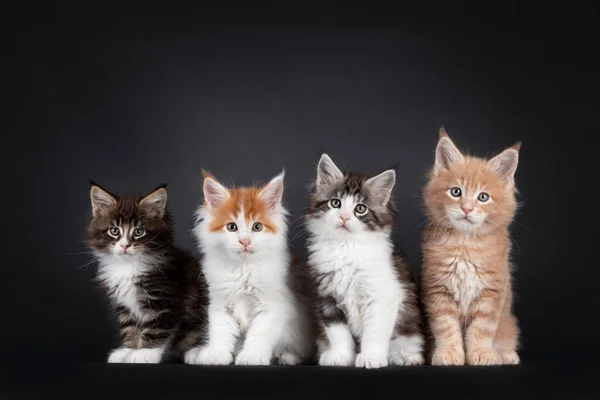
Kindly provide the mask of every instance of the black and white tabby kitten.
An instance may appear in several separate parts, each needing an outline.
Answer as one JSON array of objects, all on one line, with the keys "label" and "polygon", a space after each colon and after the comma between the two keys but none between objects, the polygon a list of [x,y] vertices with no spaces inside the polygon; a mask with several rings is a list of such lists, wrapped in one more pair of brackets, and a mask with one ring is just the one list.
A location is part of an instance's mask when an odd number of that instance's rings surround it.
[{"label": "black and white tabby kitten", "polygon": [[112,351],[108,358],[108,363],[174,363],[183,361],[183,354],[189,349],[204,342],[207,319],[206,309],[208,302],[206,282],[197,262],[191,254],[174,246],[172,219],[166,210],[167,192],[164,185],[144,197],[135,195],[117,196],[92,183],[91,192],[92,216],[86,231],[88,246],[93,250],[98,263],[97,279],[105,290],[118,317],[122,342],[122,347]]},{"label": "black and white tabby kitten", "polygon": [[[323,153],[318,165],[317,178],[310,193],[307,225],[310,235],[308,241],[308,260],[309,268],[317,293],[317,315],[321,332],[318,340],[320,365],[377,368],[390,364],[399,365],[417,365],[424,363],[423,350],[424,342],[421,327],[421,315],[418,305],[415,284],[412,279],[409,266],[400,253],[395,250],[391,235],[395,212],[392,197],[396,173],[391,169],[373,177],[353,172],[342,173],[327,155]],[[356,356],[356,345],[360,350]]]}]

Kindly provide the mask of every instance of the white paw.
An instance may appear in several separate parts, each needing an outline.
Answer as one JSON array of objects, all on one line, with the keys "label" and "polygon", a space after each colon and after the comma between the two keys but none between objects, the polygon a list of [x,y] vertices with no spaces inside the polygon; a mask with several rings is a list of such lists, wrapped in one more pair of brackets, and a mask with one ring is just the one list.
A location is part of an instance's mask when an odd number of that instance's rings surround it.
[{"label": "white paw", "polygon": [[388,358],[386,352],[372,352],[374,351],[367,352],[363,351],[357,355],[355,365],[356,367],[363,368],[371,369],[385,367],[388,365]]},{"label": "white paw", "polygon": [[160,362],[162,356],[163,350],[159,348],[143,348],[134,350],[126,357],[125,362],[130,363],[150,363],[155,364]]},{"label": "white paw", "polygon": [[184,360],[186,364],[211,365],[228,365],[232,363],[233,359],[232,353],[226,350],[213,347],[197,347],[188,351],[185,355]]},{"label": "white paw", "polygon": [[279,357],[278,362],[281,365],[295,365],[303,363],[301,357],[293,353],[287,352],[285,352]]},{"label": "white paw", "polygon": [[424,356],[420,353],[411,353],[399,352],[390,353],[389,359],[391,365],[420,365],[424,364]]},{"label": "white paw", "polygon": [[128,355],[133,351],[133,349],[127,348],[120,348],[113,350],[110,354],[108,358],[108,363],[123,363],[127,362],[125,360]]},{"label": "white paw", "polygon": [[269,365],[271,360],[270,354],[246,350],[242,350],[237,356],[235,360],[235,365]]},{"label": "white paw", "polygon": [[355,354],[350,351],[341,351],[338,349],[328,349],[322,353],[319,359],[319,365],[324,366],[352,366],[354,362],[355,358]]}]

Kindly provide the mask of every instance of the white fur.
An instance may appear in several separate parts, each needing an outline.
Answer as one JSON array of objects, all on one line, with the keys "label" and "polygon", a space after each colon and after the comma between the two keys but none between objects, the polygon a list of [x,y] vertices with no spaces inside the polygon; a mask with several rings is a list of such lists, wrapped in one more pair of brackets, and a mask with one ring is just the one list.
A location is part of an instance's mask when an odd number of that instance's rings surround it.
[{"label": "white fur", "polygon": [[477,298],[485,285],[478,274],[474,265],[467,259],[463,257],[453,257],[446,261],[449,266],[452,273],[449,280],[449,289],[454,299],[459,306],[459,315],[466,315],[473,300]]},{"label": "white fur", "polygon": [[[356,216],[353,211],[362,200],[353,196],[346,196],[341,199],[341,206],[337,209],[332,207],[318,218],[308,218],[307,226],[312,235],[309,241],[309,262],[323,278],[318,289],[321,296],[332,296],[345,313],[348,325],[333,324],[324,328],[329,344],[319,346],[320,355],[319,360],[320,365],[354,365],[358,367],[377,368],[388,365],[391,339],[400,308],[405,296],[405,290],[397,275],[393,262],[393,246],[389,239],[390,231],[370,231]],[[354,343],[351,334],[360,339],[360,353],[354,358]],[[415,345],[411,342],[405,352],[412,355]],[[394,349],[395,353],[402,352],[398,347],[404,343],[399,341]],[[393,361],[397,364],[402,364],[396,356]],[[342,217],[350,219],[343,224]]]},{"label": "white fur", "polygon": [[[290,264],[290,255],[287,247],[285,209],[280,205],[281,193],[268,188],[263,191],[267,202],[273,205],[271,218],[279,231],[275,234],[264,231],[252,232],[253,223],[261,221],[245,221],[244,210],[233,220],[237,225],[237,231],[231,232],[225,228],[218,232],[209,232],[209,224],[213,217],[209,207],[201,206],[198,211],[200,221],[193,230],[204,256],[202,265],[209,287],[210,302],[209,311],[209,335],[206,347],[193,349],[186,354],[185,361],[191,364],[229,364],[233,360],[240,365],[265,365],[270,363],[272,358],[280,358],[279,363],[290,364],[306,360],[310,355],[314,340],[309,312],[298,301],[288,284],[288,268]],[[226,199],[222,188],[211,183],[210,193],[205,192],[205,196],[215,193]],[[283,190],[281,175],[272,180],[269,186],[279,186],[278,190]],[[251,243],[246,252],[240,243],[240,239],[249,239]],[[213,200],[207,198],[207,204],[214,204]],[[238,343],[243,337],[243,343]]]},{"label": "white fur", "polygon": [[108,358],[108,363],[159,363],[163,353],[163,348],[145,348],[139,349],[119,348],[112,351]]}]

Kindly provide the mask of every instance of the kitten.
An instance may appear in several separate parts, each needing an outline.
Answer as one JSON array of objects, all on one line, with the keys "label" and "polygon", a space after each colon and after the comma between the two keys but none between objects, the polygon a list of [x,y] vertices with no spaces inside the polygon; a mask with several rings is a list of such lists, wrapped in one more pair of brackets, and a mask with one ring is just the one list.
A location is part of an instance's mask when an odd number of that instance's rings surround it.
[{"label": "kitten", "polygon": [[170,214],[166,210],[167,192],[164,185],[145,196],[117,196],[92,183],[91,192],[92,216],[86,231],[88,245],[93,251],[98,262],[97,279],[105,290],[117,315],[120,326],[122,347],[110,352],[108,363],[173,363],[182,361],[185,351],[203,341],[206,322],[207,289],[204,277],[196,260],[188,253],[173,245],[173,226]]},{"label": "kitten", "polygon": [[203,257],[203,267],[209,286],[210,303],[208,344],[190,350],[185,357],[186,362],[192,364],[230,364],[235,360],[236,365],[268,365],[275,357],[280,364],[299,364],[310,359],[315,345],[314,328],[308,306],[305,300],[295,288],[298,283],[295,279],[297,275],[291,268],[291,259],[287,242],[286,211],[282,204],[284,171],[261,188],[252,187],[228,189],[204,171],[204,203],[197,211],[198,222],[194,230]]},{"label": "kitten", "polygon": [[[402,255],[395,250],[391,237],[393,221],[396,213],[392,198],[396,175],[393,168],[373,177],[353,172],[342,173],[327,154],[322,154],[318,166],[317,178],[310,193],[307,225],[310,235],[308,242],[309,257],[308,262],[317,292],[317,314],[321,330],[318,340],[320,365],[377,368],[390,364],[399,365],[418,365],[424,363],[423,352],[424,341],[421,331],[421,317],[416,294],[416,286],[412,279],[409,266]],[[360,353],[356,356],[356,345],[360,346]]]},{"label": "kitten", "polygon": [[516,210],[514,175],[517,167],[520,144],[506,150],[488,161],[476,157],[463,156],[442,127],[436,151],[435,163],[424,191],[425,208],[430,223],[423,233],[422,244],[423,261],[422,272],[422,286],[430,327],[435,340],[432,365],[476,365],[517,364],[520,360],[516,352],[518,331],[516,318],[512,315],[511,268],[509,257],[511,246],[508,229]]}]

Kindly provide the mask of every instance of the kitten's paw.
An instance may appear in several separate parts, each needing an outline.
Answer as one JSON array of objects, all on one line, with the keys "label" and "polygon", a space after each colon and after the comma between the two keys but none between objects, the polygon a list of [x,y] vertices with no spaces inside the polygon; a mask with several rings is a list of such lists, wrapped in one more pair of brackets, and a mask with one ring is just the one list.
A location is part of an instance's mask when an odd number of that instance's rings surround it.
[{"label": "kitten's paw", "polygon": [[355,366],[361,368],[373,369],[377,368],[386,367],[388,364],[388,358],[386,352],[363,351],[356,356]]},{"label": "kitten's paw", "polygon": [[502,358],[496,350],[492,348],[479,348],[468,351],[467,356],[467,365],[498,365],[502,364]]},{"label": "kitten's paw", "polygon": [[499,352],[503,364],[519,364],[520,362],[520,358],[515,350],[505,350]]},{"label": "kitten's paw", "polygon": [[232,353],[226,350],[212,347],[198,347],[190,350],[185,354],[184,360],[186,364],[207,365],[230,365],[233,361],[233,357]]},{"label": "kitten's paw", "polygon": [[301,357],[296,354],[289,352],[284,352],[278,359],[278,364],[283,365],[295,365],[303,363]]},{"label": "kitten's paw", "polygon": [[348,351],[342,351],[338,349],[328,349],[321,354],[319,360],[319,365],[324,366],[352,366],[354,362],[355,358],[355,353]]},{"label": "kitten's paw", "polygon": [[108,363],[125,363],[126,358],[133,350],[134,349],[126,348],[120,348],[113,350],[110,354],[108,358]]},{"label": "kitten's paw", "polygon": [[449,347],[441,347],[435,350],[432,359],[432,365],[444,366],[455,365],[465,365],[465,353],[462,347]]},{"label": "kitten's paw", "polygon": [[269,365],[271,361],[271,357],[270,354],[246,350],[242,350],[236,357],[235,362],[236,365]]},{"label": "kitten's paw", "polygon": [[423,338],[419,335],[415,335],[411,336],[400,336],[392,340],[390,345],[389,360],[390,364],[395,365],[420,365],[424,364],[423,347]]},{"label": "kitten's paw", "polygon": [[163,350],[159,348],[143,348],[134,350],[127,356],[125,362],[130,363],[150,363],[155,364],[160,362],[162,356]]}]

